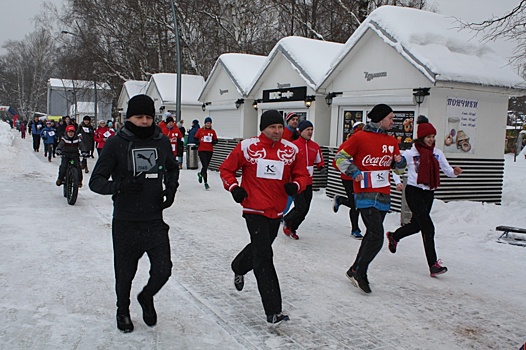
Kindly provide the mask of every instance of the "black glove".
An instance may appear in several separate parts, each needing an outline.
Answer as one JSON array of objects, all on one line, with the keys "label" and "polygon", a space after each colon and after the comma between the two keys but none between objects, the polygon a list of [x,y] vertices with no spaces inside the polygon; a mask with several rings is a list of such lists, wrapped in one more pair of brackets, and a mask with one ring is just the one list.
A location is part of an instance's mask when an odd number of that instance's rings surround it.
[{"label": "black glove", "polygon": [[217,138],[216,140],[213,140],[212,143],[214,145],[218,143],[218,142]]},{"label": "black glove", "polygon": [[327,168],[324,166],[320,167],[319,170],[320,174],[325,175],[327,174]]},{"label": "black glove", "polygon": [[199,145],[200,143],[200,139],[196,138],[194,140],[195,145]]},{"label": "black glove", "polygon": [[234,198],[235,202],[240,203],[245,199],[248,195],[246,191],[243,187],[239,187],[239,186],[231,190],[232,197]]},{"label": "black glove", "polygon": [[62,155],[62,151],[60,149],[56,149],[55,153],[57,154],[55,155],[61,156]]},{"label": "black glove", "polygon": [[285,191],[289,196],[293,196],[297,194],[298,190],[297,184],[289,182],[284,185]]},{"label": "black glove", "polygon": [[141,176],[143,177],[136,177],[130,176],[125,178],[120,182],[119,183],[117,187],[117,193],[121,194],[130,193],[138,193],[143,191],[144,187],[143,183],[144,179],[144,175]]},{"label": "black glove", "polygon": [[[172,187],[169,187],[161,193],[161,198],[163,201],[161,205],[161,209],[163,210],[171,206],[173,203],[175,199],[176,189]],[[165,201],[163,199],[166,197]]]}]

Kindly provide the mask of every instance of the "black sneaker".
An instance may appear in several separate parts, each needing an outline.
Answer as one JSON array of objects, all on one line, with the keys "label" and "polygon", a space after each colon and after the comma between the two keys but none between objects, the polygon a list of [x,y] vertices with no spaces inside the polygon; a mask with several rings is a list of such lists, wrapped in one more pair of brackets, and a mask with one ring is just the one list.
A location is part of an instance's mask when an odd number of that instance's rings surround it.
[{"label": "black sneaker", "polygon": [[244,276],[242,275],[235,274],[234,283],[235,286],[238,291],[242,291],[242,290],[244,286]]},{"label": "black sneaker", "polygon": [[144,292],[141,292],[137,297],[137,299],[142,308],[143,312],[143,319],[146,324],[151,327],[156,325],[157,320],[157,316],[156,311],[154,306],[153,297],[149,297],[144,294]]},{"label": "black sneaker", "polygon": [[333,198],[333,212],[336,213],[337,213],[341,204],[341,200],[342,196],[338,195],[335,195]]},{"label": "black sneaker", "polygon": [[431,277],[435,277],[442,274],[446,273],[448,271],[447,267],[443,266],[441,266],[442,262],[443,261],[439,260],[435,262],[435,264],[430,267],[430,275]]},{"label": "black sneaker", "polygon": [[267,322],[276,325],[281,323],[281,322],[290,320],[289,316],[282,313],[278,313],[278,314],[267,315]]},{"label": "black sneaker", "polygon": [[393,234],[395,233],[387,231],[386,235],[388,242],[388,248],[390,252],[394,254],[396,252],[398,241],[395,240],[393,236]]},{"label": "black sneaker", "polygon": [[117,326],[119,330],[125,333],[129,333],[133,331],[134,330],[134,326],[131,320],[129,312],[122,312],[122,313],[118,311],[116,317],[117,322]]},{"label": "black sneaker", "polygon": [[365,293],[370,293],[372,292],[369,286],[369,283],[366,274],[360,275],[356,274],[356,272],[352,270],[352,268],[346,272],[346,275],[356,287],[360,289]]}]

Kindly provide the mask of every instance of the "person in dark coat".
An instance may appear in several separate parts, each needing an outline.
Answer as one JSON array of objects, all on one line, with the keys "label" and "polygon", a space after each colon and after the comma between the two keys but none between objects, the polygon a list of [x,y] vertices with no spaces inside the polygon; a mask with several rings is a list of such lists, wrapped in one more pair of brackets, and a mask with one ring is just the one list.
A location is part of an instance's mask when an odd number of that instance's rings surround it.
[{"label": "person in dark coat", "polygon": [[39,115],[34,115],[32,124],[31,125],[31,133],[33,140],[33,149],[35,152],[39,152],[40,145],[41,141],[41,131],[44,127],[42,123],[39,119]]},{"label": "person in dark coat", "polygon": [[170,227],[163,221],[163,210],[169,207],[173,204],[178,186],[179,168],[168,139],[154,123],[155,109],[153,100],[148,95],[137,95],[130,99],[126,115],[127,120],[124,126],[115,136],[108,139],[91,175],[89,186],[92,191],[104,195],[112,195],[114,209],[112,227],[117,303],[117,328],[123,332],[132,332],[134,328],[129,311],[131,286],[138,267],[138,261],[145,252],[150,260],[150,277],[146,285],[137,297],[143,311],[143,321],[152,328],[157,322],[157,315],[154,305],[153,298],[170,277],[172,266],[168,232]]},{"label": "person in dark coat", "polygon": [[94,130],[91,124],[91,117],[87,116],[84,116],[83,121],[78,127],[77,131],[81,138],[82,142],[81,146],[82,152],[86,154],[87,157],[83,157],[81,165],[85,172],[88,173],[89,171],[87,163],[87,158],[92,155],[92,151],[94,147]]},{"label": "person in dark coat", "polygon": [[195,135],[200,128],[199,121],[196,119],[195,118],[192,122],[192,126],[190,130],[188,132],[187,144],[195,144]]}]

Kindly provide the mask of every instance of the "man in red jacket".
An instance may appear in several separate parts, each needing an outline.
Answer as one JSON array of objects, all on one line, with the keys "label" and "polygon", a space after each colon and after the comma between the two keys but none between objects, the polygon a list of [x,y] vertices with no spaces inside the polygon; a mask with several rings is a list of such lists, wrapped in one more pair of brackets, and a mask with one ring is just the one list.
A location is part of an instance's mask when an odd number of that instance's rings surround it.
[{"label": "man in red jacket", "polygon": [[[244,275],[253,269],[255,275],[268,323],[277,324],[290,318],[282,312],[282,303],[279,283],[273,261],[272,244],[277,235],[288,195],[292,196],[304,190],[308,184],[309,178],[304,159],[297,146],[288,141],[282,139],[284,123],[282,115],[276,110],[264,111],[261,117],[260,127],[261,135],[241,141],[220,166],[220,175],[225,189],[230,191],[235,201],[243,206],[243,217],[245,218],[251,241],[236,257],[231,265],[235,275],[234,283],[237,290],[242,291],[244,284]],[[242,169],[242,183],[238,184],[236,174],[238,169]]]},{"label": "man in red jacket", "polygon": [[309,173],[309,178],[308,185],[303,192],[294,196],[294,207],[285,215],[284,220],[283,230],[286,235],[293,239],[300,239],[296,231],[305,218],[309,211],[313,193],[312,185],[313,181],[314,165],[321,171],[326,171],[323,156],[321,150],[318,144],[311,140],[313,133],[313,124],[307,120],[302,120],[298,126],[299,138],[293,142],[297,146],[305,161],[304,165]]},{"label": "man in red jacket", "polygon": [[367,275],[369,265],[382,248],[384,234],[383,221],[390,208],[390,172],[392,168],[402,172],[405,168],[406,162],[400,154],[397,140],[386,132],[394,125],[393,118],[394,114],[390,106],[383,104],[377,104],[367,115],[371,121],[358,133],[352,136],[335,156],[335,163],[340,171],[354,180],[355,205],[358,210],[366,227],[366,231],[357,254],[355,261],[346,274],[354,285],[366,293],[371,293]]}]

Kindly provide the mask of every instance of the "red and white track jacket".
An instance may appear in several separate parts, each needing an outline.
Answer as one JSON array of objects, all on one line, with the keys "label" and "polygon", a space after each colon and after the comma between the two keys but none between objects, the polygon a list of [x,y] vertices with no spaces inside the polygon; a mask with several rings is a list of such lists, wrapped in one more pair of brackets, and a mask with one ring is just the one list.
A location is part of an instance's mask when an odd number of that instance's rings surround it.
[{"label": "red and white track jacket", "polygon": [[298,193],[304,190],[308,184],[310,177],[305,165],[306,161],[296,145],[284,139],[274,142],[262,133],[258,137],[254,137],[241,141],[222,163],[219,169],[224,188],[229,191],[239,185],[235,175],[237,170],[242,169],[242,181],[240,185],[247,191],[248,195],[242,202],[243,212],[249,214],[257,214],[272,218],[278,218],[282,216],[288,200],[288,196],[283,185],[290,182],[296,183],[299,189]]}]

